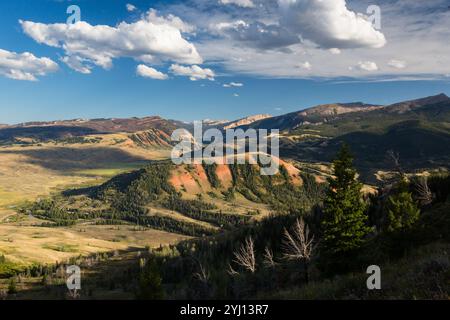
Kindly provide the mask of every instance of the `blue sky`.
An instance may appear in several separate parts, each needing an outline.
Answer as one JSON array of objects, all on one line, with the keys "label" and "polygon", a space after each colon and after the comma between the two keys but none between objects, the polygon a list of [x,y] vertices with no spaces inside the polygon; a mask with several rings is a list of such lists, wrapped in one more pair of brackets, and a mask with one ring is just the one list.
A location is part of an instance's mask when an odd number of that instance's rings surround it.
[{"label": "blue sky", "polygon": [[[238,0],[220,2],[199,0],[185,1],[70,1],[42,0],[36,1],[16,0],[0,2],[0,46],[4,59],[0,53],[0,123],[14,123],[36,120],[159,115],[177,120],[218,119],[232,119],[259,113],[281,114],[324,103],[361,101],[370,103],[385,104],[444,92],[450,96],[449,75],[448,28],[437,22],[448,17],[443,1],[433,0],[428,3],[404,8],[404,0],[389,4],[380,0],[381,13],[385,12],[384,25],[380,30],[373,29],[350,13],[364,11],[364,4],[341,0],[347,7],[325,7],[314,4],[314,0],[284,0],[276,1]],[[304,19],[300,23],[279,10],[282,5],[292,6],[289,11],[308,12],[313,16],[316,11],[325,16],[321,29],[311,32]],[[348,30],[330,30],[328,22],[337,10],[345,10],[349,23],[365,30],[363,34],[344,34],[346,41],[342,42],[342,33]],[[81,20],[86,23],[78,34],[69,29],[61,31],[52,24],[64,24],[67,18],[66,8],[75,3],[81,8]],[[137,28],[152,28],[149,33],[159,45],[140,48],[143,40],[135,37]],[[111,27],[111,45],[85,35],[100,30],[102,25]],[[150,73],[138,74],[137,65],[144,65]],[[65,63],[65,57],[70,57],[81,64]],[[162,37],[156,33],[169,31],[168,36]],[[116,26],[122,22],[126,23],[123,30]],[[412,27],[400,28],[402,21]],[[127,10],[126,4],[133,4],[133,10]],[[411,53],[414,42],[417,53]],[[149,16],[150,8],[157,10]],[[156,80],[155,72],[163,78]],[[131,43],[123,38],[129,35]],[[52,45],[54,39],[60,44]],[[232,83],[236,86],[223,86]]]}]

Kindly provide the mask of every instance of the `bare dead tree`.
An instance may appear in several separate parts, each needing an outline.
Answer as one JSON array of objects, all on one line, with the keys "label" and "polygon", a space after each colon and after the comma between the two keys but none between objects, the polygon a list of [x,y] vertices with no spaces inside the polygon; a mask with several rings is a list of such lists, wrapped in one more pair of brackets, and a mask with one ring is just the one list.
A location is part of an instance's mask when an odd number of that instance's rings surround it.
[{"label": "bare dead tree", "polygon": [[292,235],[286,228],[284,231],[284,239],[283,243],[284,253],[284,257],[290,260],[311,260],[313,249],[314,236],[310,236],[309,227],[305,225],[304,219],[297,219],[292,229]]},{"label": "bare dead tree", "polygon": [[256,259],[255,255],[254,242],[252,238],[253,237],[248,237],[245,241],[245,243],[237,250],[239,251],[234,252],[235,259],[234,262],[242,267],[248,271],[252,273],[255,273],[256,269]]},{"label": "bare dead tree", "polygon": [[418,195],[418,199],[421,203],[422,205],[426,205],[430,204],[433,200],[433,195],[428,185],[428,181],[427,177],[423,176],[424,177],[419,177],[415,179],[414,184],[416,191]]},{"label": "bare dead tree", "polygon": [[394,151],[395,150],[388,150],[386,154],[387,158],[391,161],[395,169],[402,179],[403,178],[405,177],[405,174],[401,165],[400,161],[400,157],[399,153]]},{"label": "bare dead tree", "polygon": [[284,257],[289,260],[296,260],[304,262],[305,270],[305,278],[308,282],[308,269],[309,263],[311,259],[315,248],[314,243],[314,236],[310,235],[309,227],[305,223],[303,219],[297,219],[290,233],[286,228],[284,231],[284,242],[283,240]]},{"label": "bare dead tree", "polygon": [[198,273],[194,273],[194,277],[198,279],[201,282],[207,284],[210,278],[210,275],[199,261],[199,269],[200,269]]},{"label": "bare dead tree", "polygon": [[276,264],[276,262],[274,260],[274,255],[272,250],[267,247],[265,249],[264,258],[263,262],[266,267],[273,268]]},{"label": "bare dead tree", "polygon": [[232,264],[228,264],[228,269],[227,271],[230,276],[234,276],[240,274],[235,270],[234,270],[232,266],[230,265]]}]

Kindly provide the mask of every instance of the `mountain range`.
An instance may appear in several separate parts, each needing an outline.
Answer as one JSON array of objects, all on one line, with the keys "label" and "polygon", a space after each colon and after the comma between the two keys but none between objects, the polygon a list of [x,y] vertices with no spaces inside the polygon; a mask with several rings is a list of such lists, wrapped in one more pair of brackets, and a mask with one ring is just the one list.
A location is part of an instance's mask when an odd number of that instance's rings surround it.
[{"label": "mountain range", "polygon": [[[355,155],[356,163],[360,168],[377,170],[381,168],[389,168],[390,164],[386,160],[386,153],[391,150],[399,154],[404,166],[413,169],[443,166],[447,166],[450,158],[450,98],[444,94],[383,106],[359,102],[351,103],[339,103],[322,105],[274,117],[266,114],[256,115],[234,121],[218,121],[210,120],[205,122],[205,126],[218,128],[222,130],[235,128],[276,129],[281,130],[281,157],[304,161],[319,162],[330,162],[343,141],[350,145]],[[131,139],[135,144],[146,147],[169,147],[174,143],[169,140],[172,133],[177,128],[193,129],[192,123],[166,119],[156,116],[141,118],[117,119],[94,119],[90,120],[80,119],[46,122],[31,122],[14,125],[5,125],[0,128],[0,144],[5,145],[18,143],[23,145],[79,137],[121,133],[126,139]]]}]

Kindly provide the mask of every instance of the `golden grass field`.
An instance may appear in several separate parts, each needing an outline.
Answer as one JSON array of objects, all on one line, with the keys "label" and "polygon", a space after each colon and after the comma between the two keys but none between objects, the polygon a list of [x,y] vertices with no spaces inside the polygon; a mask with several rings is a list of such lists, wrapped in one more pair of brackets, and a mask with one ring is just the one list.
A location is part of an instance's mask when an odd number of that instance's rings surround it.
[{"label": "golden grass field", "polygon": [[122,136],[118,134],[112,135],[103,135],[102,143],[92,144],[86,144],[56,145],[52,143],[24,147],[18,146],[4,147],[0,148],[0,160],[2,164],[0,168],[0,209],[16,205],[23,201],[36,199],[40,196],[45,196],[51,193],[68,187],[97,184],[114,175],[141,167],[149,160],[159,160],[167,158],[170,154],[170,149],[143,149],[126,142],[119,144],[114,143]]},{"label": "golden grass field", "polygon": [[86,225],[63,228],[47,228],[27,226],[7,225],[0,225],[0,254],[3,254],[9,261],[20,264],[39,263],[48,263],[63,262],[73,256],[86,255],[98,252],[104,252],[116,250],[124,250],[130,248],[158,247],[162,245],[174,244],[181,240],[187,239],[187,237],[166,232],[149,229],[143,230],[139,230],[132,226],[123,225],[119,226],[106,226]]},{"label": "golden grass field", "polygon": [[36,226],[44,221],[35,218],[17,214],[15,210],[22,202],[34,200],[68,188],[100,184],[112,176],[141,167],[148,161],[165,159],[171,154],[169,149],[146,149],[135,146],[127,140],[125,134],[102,135],[102,142],[94,144],[73,144],[67,145],[50,143],[38,145],[0,147],[0,154],[0,220],[0,251],[9,261],[21,264],[37,263],[52,263],[65,260],[73,256],[84,255],[99,252],[137,248],[151,247],[176,243],[186,237],[166,232],[153,230],[137,231],[131,226],[103,226],[87,225],[59,228],[45,228]]}]

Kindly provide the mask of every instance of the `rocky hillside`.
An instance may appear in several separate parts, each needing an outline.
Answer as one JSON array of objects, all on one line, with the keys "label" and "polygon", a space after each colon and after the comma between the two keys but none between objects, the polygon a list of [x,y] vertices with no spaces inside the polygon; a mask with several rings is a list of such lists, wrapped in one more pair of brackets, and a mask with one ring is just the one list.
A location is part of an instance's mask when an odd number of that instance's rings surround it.
[{"label": "rocky hillside", "polygon": [[300,111],[256,121],[247,125],[244,124],[240,126],[267,129],[278,129],[282,131],[288,131],[303,125],[325,123],[333,120],[344,114],[360,112],[367,112],[380,109],[382,106],[364,104],[357,102],[359,103],[336,104],[327,104],[314,107]]},{"label": "rocky hillside", "polygon": [[136,143],[142,146],[167,146],[170,141],[170,136],[175,129],[179,127],[179,123],[176,121],[166,120],[159,117],[146,117],[144,118],[114,119],[99,119],[85,120],[81,119],[60,121],[44,122],[31,122],[8,126],[0,128],[0,143],[5,144],[17,143],[22,144],[25,142],[32,143],[38,143],[53,140],[63,140],[65,141],[88,136],[111,134],[119,133],[126,134]]},{"label": "rocky hillside", "polygon": [[251,116],[241,119],[228,123],[223,126],[224,129],[232,129],[237,127],[249,125],[255,122],[270,118],[272,118],[272,116],[268,114],[258,114],[260,115],[255,115]]}]

